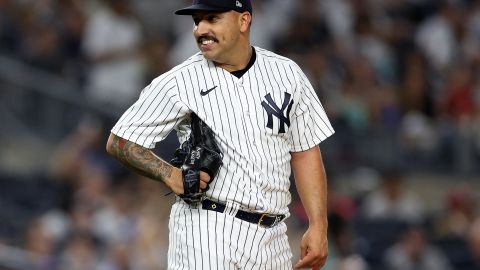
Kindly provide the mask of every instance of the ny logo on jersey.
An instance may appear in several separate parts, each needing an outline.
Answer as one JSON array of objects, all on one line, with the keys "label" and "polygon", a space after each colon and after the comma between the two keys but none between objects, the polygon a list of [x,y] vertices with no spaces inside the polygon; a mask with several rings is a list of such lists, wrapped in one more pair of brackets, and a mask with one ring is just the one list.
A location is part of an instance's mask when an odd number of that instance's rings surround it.
[{"label": "ny logo on jersey", "polygon": [[[263,107],[267,112],[268,116],[267,128],[273,129],[273,116],[276,116],[279,120],[279,133],[285,133],[285,125],[290,126],[290,119],[289,115],[293,104],[293,100],[291,100],[291,94],[285,92],[285,97],[281,108],[279,108],[272,98],[270,93],[265,96],[265,101],[261,103]],[[286,114],[285,112],[286,109]]]}]

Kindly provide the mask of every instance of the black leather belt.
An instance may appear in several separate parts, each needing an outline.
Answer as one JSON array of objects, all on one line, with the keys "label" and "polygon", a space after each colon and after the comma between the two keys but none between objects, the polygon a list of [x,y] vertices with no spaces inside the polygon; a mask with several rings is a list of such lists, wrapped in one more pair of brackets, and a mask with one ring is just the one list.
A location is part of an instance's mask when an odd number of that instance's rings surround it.
[{"label": "black leather belt", "polygon": [[[285,218],[285,215],[276,215],[247,212],[242,210],[238,210],[235,217],[248,222],[256,224],[261,226],[270,228],[274,226],[280,222]],[[214,211],[224,213],[226,206],[225,204],[219,203],[205,198],[202,202],[202,209]]]}]

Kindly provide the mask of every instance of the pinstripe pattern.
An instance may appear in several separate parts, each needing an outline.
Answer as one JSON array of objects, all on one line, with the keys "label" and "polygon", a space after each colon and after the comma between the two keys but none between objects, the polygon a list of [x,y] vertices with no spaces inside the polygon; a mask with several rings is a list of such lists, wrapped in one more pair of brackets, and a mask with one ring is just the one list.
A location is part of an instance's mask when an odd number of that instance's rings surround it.
[{"label": "pinstripe pattern", "polygon": [[[270,269],[275,270],[292,269],[291,260],[291,253],[287,236],[285,223],[281,223],[273,228],[268,229],[241,220],[227,214],[193,208],[178,200],[172,207],[169,224],[170,234],[169,238],[170,246],[168,256],[169,265],[167,270],[196,269],[214,269],[231,270],[244,269]],[[228,233],[220,233],[222,226]]]},{"label": "pinstripe pattern", "polygon": [[[112,130],[114,134],[148,148],[152,148],[175,129],[181,143],[188,138],[188,114],[194,112],[211,127],[224,154],[223,165],[206,195],[214,200],[226,203],[233,209],[242,208],[246,211],[289,215],[288,208],[291,198],[289,193],[290,181],[290,151],[305,151],[318,144],[334,133],[324,110],[310,83],[297,64],[286,58],[255,46],[256,60],[253,66],[239,79],[225,70],[217,67],[198,53],[168,72],[155,79],[142,92],[139,99],[124,114]],[[291,257],[283,223],[267,230],[233,218],[233,212],[223,214],[188,208],[180,202],[172,208],[170,230],[169,269],[240,269],[286,269],[291,269],[290,264],[285,264]],[[199,92],[216,87],[206,95],[201,96]],[[272,110],[284,118],[270,114]],[[272,100],[266,99],[269,94]],[[283,126],[285,133],[280,132]]]}]

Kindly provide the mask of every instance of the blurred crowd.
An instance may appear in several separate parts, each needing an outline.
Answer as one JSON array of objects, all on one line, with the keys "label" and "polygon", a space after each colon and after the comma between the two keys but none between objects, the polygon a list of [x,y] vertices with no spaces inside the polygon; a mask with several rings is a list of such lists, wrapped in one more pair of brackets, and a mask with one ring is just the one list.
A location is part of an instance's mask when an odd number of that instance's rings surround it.
[{"label": "blurred crowd", "polygon": [[[434,211],[427,209],[422,198],[406,185],[407,175],[422,167],[449,174],[480,175],[480,26],[480,0],[252,0],[254,6],[252,43],[288,57],[298,62],[311,81],[337,132],[323,147],[330,183],[330,257],[325,269],[340,270],[392,269],[407,270],[480,269],[480,221],[476,205],[477,195],[470,185],[453,185]],[[130,173],[106,155],[103,147],[113,119],[101,121],[91,118],[78,118],[78,125],[56,147],[43,177],[51,188],[51,203],[30,216],[18,242],[0,234],[0,242],[20,246],[35,258],[33,269],[77,270],[165,269],[167,253],[168,212],[173,199],[163,185]],[[124,0],[0,0],[0,54],[15,58],[33,67],[59,75],[75,82],[86,102],[123,110],[137,98],[140,92],[151,80],[196,52],[195,44],[191,34],[192,20],[176,17],[171,14],[192,1]],[[376,169],[366,177],[378,180],[370,189],[343,195],[335,184],[335,176],[359,166],[368,166]],[[290,239],[295,243],[306,224],[301,202],[293,197]]]},{"label": "blurred crowd", "polygon": [[[307,0],[297,1],[275,0],[254,0],[254,26],[251,31],[253,44],[279,53],[299,62],[317,91],[338,133],[332,160],[334,164],[354,165],[359,160],[392,161],[414,169],[421,165],[467,173],[480,171],[474,164],[480,160],[480,85],[478,77],[480,53],[480,3],[475,0]],[[193,23],[187,18],[171,15],[174,10],[191,1],[118,0],[0,0],[0,52],[13,56],[33,66],[59,74],[77,82],[86,102],[117,108],[122,111],[137,98],[140,90],[153,79],[197,51],[191,32]],[[376,159],[372,137],[386,135],[394,139],[394,150],[399,152],[392,157]]]}]

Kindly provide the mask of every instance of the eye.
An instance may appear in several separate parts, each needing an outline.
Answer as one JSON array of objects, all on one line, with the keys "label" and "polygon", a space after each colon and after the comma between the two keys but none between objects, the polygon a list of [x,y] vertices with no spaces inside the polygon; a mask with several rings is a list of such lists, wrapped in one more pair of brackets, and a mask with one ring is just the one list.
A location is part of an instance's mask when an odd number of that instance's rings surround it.
[{"label": "eye", "polygon": [[206,18],[207,21],[211,23],[213,23],[217,21],[218,20],[218,16],[216,15],[208,15]]}]

